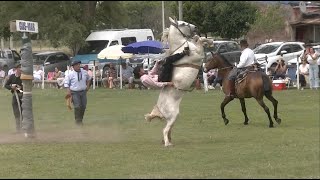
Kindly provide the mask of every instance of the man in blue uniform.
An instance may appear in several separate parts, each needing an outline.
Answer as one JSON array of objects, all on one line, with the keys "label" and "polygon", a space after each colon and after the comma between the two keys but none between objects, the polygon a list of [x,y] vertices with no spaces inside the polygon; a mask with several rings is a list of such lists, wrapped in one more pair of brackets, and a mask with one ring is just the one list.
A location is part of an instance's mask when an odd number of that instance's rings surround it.
[{"label": "man in blue uniform", "polygon": [[89,90],[90,86],[91,79],[87,71],[80,68],[81,61],[74,61],[72,64],[74,70],[69,73],[65,78],[65,80],[64,85],[67,90],[67,96],[71,96],[74,108],[75,121],[77,125],[83,125],[83,118],[85,111],[87,103],[87,91]]}]

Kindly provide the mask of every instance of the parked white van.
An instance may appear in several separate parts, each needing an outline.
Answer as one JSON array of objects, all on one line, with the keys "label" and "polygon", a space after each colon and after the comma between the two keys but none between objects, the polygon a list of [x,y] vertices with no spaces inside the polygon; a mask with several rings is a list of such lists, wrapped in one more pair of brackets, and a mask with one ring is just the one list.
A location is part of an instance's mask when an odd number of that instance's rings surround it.
[{"label": "parked white van", "polygon": [[104,49],[111,46],[116,45],[121,45],[125,46],[132,43],[142,41],[150,40],[154,40],[154,36],[151,29],[105,29],[107,30],[92,31],[90,35],[86,38],[86,45],[81,48],[80,49],[77,54],[72,60],[80,60],[82,65],[88,65],[89,69],[93,67],[93,61],[96,61],[99,69],[103,69],[107,68],[107,63],[102,60],[98,61],[97,54]]}]

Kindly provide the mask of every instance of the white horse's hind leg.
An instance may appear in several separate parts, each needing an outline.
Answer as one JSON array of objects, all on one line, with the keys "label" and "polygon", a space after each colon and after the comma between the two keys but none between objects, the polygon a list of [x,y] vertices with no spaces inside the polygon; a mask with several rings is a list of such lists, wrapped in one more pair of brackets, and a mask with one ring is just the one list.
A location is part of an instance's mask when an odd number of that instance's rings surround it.
[{"label": "white horse's hind leg", "polygon": [[171,120],[167,120],[167,122],[166,126],[163,130],[164,142],[165,147],[172,146],[173,144],[171,142],[171,133],[173,125],[176,119],[176,117],[174,118],[169,119]]}]

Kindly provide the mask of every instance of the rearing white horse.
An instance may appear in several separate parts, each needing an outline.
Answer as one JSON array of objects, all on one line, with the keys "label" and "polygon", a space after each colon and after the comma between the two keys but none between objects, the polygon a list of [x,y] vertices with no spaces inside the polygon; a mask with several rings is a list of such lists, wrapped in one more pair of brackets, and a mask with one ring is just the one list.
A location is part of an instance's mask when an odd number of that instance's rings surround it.
[{"label": "rearing white horse", "polygon": [[158,100],[151,113],[146,115],[145,119],[150,122],[153,118],[158,117],[164,119],[168,122],[163,130],[164,144],[166,146],[174,145],[171,142],[171,136],[172,128],[177,117],[179,113],[179,106],[183,96],[186,91],[188,91],[196,78],[201,67],[202,61],[204,57],[203,47],[205,42],[210,43],[210,41],[205,38],[195,35],[197,28],[195,25],[187,23],[188,22],[174,20],[169,17],[171,24],[169,28],[168,35],[169,48],[168,55],[179,53],[183,51],[185,47],[189,47],[190,51],[190,55],[186,56],[174,63],[174,66],[172,78],[172,82],[174,83],[174,87],[165,86],[161,91]]}]

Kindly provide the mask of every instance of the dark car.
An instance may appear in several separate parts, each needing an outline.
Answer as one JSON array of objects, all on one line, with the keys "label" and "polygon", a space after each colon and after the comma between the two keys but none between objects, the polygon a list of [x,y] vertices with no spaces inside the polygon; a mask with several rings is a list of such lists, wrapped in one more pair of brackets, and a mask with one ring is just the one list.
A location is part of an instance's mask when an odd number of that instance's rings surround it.
[{"label": "dark car", "polygon": [[211,55],[210,51],[216,53],[216,52],[220,54],[226,58],[231,64],[238,63],[239,63],[240,58],[241,54],[241,50],[239,44],[235,41],[213,41],[213,45],[209,47],[205,48],[206,56],[210,57]]},{"label": "dark car", "polygon": [[47,52],[34,53],[33,56],[33,60],[34,66],[37,65],[45,66],[44,67],[45,76],[46,76],[48,72],[54,72],[55,67],[57,67],[59,70],[63,72],[67,70],[67,66],[71,64],[71,60],[70,60],[69,56],[62,52],[49,51]]},{"label": "dark car", "polygon": [[[239,63],[240,59],[241,53],[240,45],[235,41],[230,41],[225,40],[221,41],[213,41],[213,45],[211,46],[204,47],[205,57],[205,58],[204,62],[206,62],[208,58],[212,57],[211,52],[216,53],[218,53],[225,57],[231,64]],[[202,68],[199,72],[199,74],[198,78],[202,81],[203,81],[203,73]]]}]

